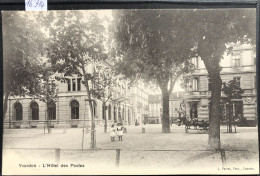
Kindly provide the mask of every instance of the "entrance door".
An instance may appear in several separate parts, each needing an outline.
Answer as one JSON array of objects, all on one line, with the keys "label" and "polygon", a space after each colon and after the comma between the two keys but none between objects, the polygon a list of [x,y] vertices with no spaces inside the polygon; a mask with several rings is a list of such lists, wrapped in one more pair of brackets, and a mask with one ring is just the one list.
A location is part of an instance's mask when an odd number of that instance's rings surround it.
[{"label": "entrance door", "polygon": [[191,119],[198,118],[198,114],[197,107],[198,103],[197,102],[195,103],[191,103],[190,113],[190,117]]}]

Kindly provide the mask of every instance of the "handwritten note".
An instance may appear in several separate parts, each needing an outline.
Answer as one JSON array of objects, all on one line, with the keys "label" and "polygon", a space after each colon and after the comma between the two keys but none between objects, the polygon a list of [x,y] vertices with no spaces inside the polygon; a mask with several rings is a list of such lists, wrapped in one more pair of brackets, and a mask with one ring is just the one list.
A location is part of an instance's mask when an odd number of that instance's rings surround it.
[{"label": "handwritten note", "polygon": [[47,0],[25,0],[25,10],[28,11],[46,11],[47,9]]}]

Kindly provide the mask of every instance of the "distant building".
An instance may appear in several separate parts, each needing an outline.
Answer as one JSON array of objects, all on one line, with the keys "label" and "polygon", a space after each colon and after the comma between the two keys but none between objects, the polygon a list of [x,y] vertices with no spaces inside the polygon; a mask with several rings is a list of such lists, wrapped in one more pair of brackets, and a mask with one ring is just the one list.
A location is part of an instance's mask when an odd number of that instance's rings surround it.
[{"label": "distant building", "polygon": [[[162,99],[161,95],[157,94],[158,95],[149,95],[149,112],[148,123],[161,123],[161,119],[163,115],[163,108]],[[171,94],[169,100],[169,114],[171,121],[176,121],[178,117],[183,116],[184,114],[184,107],[183,100],[184,92],[175,92]]]},{"label": "distant building", "polygon": [[162,111],[162,102],[161,95],[149,95],[149,115],[147,123],[152,124],[154,124],[161,123]]},{"label": "distant building", "polygon": [[176,121],[178,117],[183,117],[185,112],[184,97],[184,91],[182,92],[175,92],[170,95],[169,104],[169,109],[170,117],[171,121]]},{"label": "distant building", "polygon": [[131,122],[131,124],[138,122],[139,124],[143,124],[147,120],[149,113],[148,96],[148,94],[142,86],[133,86],[130,91],[130,95],[129,95],[131,103],[132,103],[133,113],[133,118]]},{"label": "distant building", "polygon": [[[246,45],[234,45],[232,53],[229,56],[226,52],[221,60],[220,64],[222,68],[221,74],[222,82],[227,82],[235,78],[239,83],[241,88],[245,91],[241,99],[233,99],[233,115],[237,117],[241,117],[243,124],[239,125],[250,126],[256,126],[257,110],[256,91],[256,55],[255,50],[252,46]],[[192,76],[191,81],[187,83],[185,90],[186,115],[191,118],[197,118],[200,120],[209,120],[209,105],[211,92],[210,88],[212,84],[208,78],[208,74],[204,64],[200,57],[196,57],[198,58],[193,58],[192,62],[194,63],[196,69]],[[222,100],[222,105],[220,110],[222,113],[222,120],[226,114],[225,103]],[[221,97],[225,97],[222,91]]]}]

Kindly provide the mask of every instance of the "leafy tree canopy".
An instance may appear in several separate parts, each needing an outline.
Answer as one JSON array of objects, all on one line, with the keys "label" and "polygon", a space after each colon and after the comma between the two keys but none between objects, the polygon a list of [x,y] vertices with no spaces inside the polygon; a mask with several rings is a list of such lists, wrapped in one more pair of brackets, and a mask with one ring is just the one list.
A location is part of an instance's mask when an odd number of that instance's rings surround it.
[{"label": "leafy tree canopy", "polygon": [[102,65],[98,65],[96,68],[95,73],[92,80],[94,85],[94,88],[90,90],[91,94],[98,99],[102,101],[102,103],[106,103],[108,101],[112,98],[112,92],[114,91],[116,84],[116,78],[113,70],[108,66]]},{"label": "leafy tree canopy", "polygon": [[40,26],[25,13],[19,12],[3,12],[3,49],[4,57],[3,61],[4,85],[4,92],[8,93],[12,92],[13,95],[25,95],[27,94],[32,95],[38,91],[36,88],[40,80],[38,74],[42,72],[41,65],[43,61],[41,58],[44,48],[44,34],[40,30]]},{"label": "leafy tree canopy", "polygon": [[96,14],[89,13],[88,17],[84,17],[80,11],[57,11],[54,15],[57,20],[52,21],[49,29],[51,41],[48,48],[48,58],[50,58],[52,63],[53,69],[59,72],[69,74],[75,73],[84,75],[83,70],[86,70],[86,66],[94,62],[99,61],[106,58],[105,50],[104,45],[104,34],[105,28],[101,24],[100,20]]},{"label": "leafy tree canopy", "polygon": [[235,80],[231,80],[228,82],[224,82],[223,85],[222,90],[227,97],[226,97],[229,102],[233,99],[241,99],[242,97],[243,92],[244,94],[244,90],[241,89],[239,83],[239,82],[234,79]]},{"label": "leafy tree canopy", "polygon": [[181,10],[174,11],[170,10],[125,10],[123,11],[115,11],[114,13],[115,35],[114,35],[117,48],[117,53],[121,58],[118,63],[117,67],[118,72],[133,80],[142,79],[146,81],[155,83],[170,94],[175,84],[174,80],[180,76],[184,72],[189,71],[189,63],[184,61],[193,56],[192,48],[193,48],[195,44],[191,39],[191,33],[187,33],[186,30],[192,27],[187,18],[188,16]]}]

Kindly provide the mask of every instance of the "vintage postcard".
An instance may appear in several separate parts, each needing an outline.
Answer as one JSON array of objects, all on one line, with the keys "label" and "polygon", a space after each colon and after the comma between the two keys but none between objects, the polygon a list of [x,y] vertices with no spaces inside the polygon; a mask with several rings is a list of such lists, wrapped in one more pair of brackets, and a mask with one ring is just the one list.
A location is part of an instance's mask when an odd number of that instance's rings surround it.
[{"label": "vintage postcard", "polygon": [[257,86],[256,67],[257,63],[256,34],[256,8],[249,8],[191,9],[140,9],[110,10],[76,10],[24,11],[2,11],[3,63],[3,134],[2,175],[65,175],[170,174],[259,174],[258,118],[257,109]]}]

